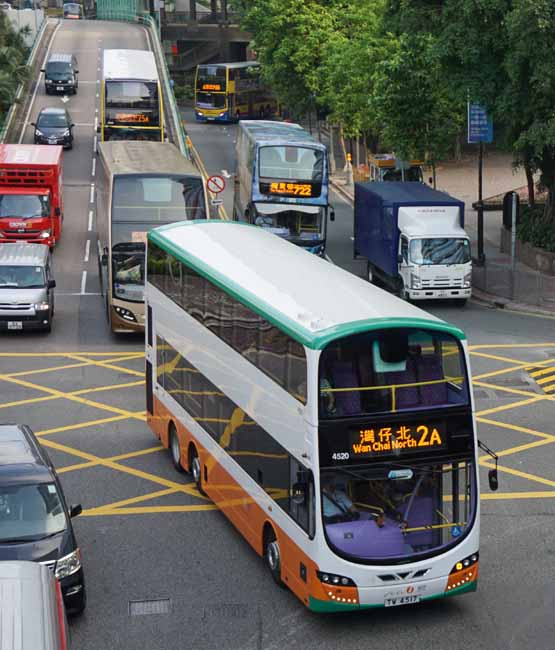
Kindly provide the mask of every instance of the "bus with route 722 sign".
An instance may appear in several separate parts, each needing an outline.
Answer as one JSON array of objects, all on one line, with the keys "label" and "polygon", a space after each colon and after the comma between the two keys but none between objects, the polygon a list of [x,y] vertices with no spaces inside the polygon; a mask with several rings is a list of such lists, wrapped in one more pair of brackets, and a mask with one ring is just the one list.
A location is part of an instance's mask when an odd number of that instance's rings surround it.
[{"label": "bus with route 722 sign", "polygon": [[[309,609],[322,612],[402,605],[473,591],[477,587],[479,550],[479,491],[477,457],[477,440],[466,339],[460,330],[257,227],[213,220],[169,225],[149,232],[147,247],[146,398],[148,422],[180,471],[190,471],[199,491],[209,496],[265,561],[275,581],[288,586]],[[490,487],[497,488],[497,469],[491,469]]]},{"label": "bus with route 722 sign", "polygon": [[255,224],[304,248],[309,251],[324,256],[328,217],[333,221],[335,213],[328,204],[329,190],[329,174],[327,148],[297,124],[266,121],[251,121],[239,123],[236,147],[237,168],[235,182],[233,216],[234,220]]}]

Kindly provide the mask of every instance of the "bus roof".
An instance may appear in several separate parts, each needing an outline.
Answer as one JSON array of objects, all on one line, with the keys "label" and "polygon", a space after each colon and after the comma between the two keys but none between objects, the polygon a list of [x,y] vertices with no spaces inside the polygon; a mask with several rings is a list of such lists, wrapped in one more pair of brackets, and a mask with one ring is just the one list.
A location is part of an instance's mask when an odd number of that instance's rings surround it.
[{"label": "bus roof", "polygon": [[150,232],[148,238],[235,297],[300,342],[312,349],[322,349],[332,340],[365,331],[387,327],[421,327],[448,332],[460,339],[466,338],[461,330],[378,288],[342,269],[256,226],[216,220],[181,222],[160,227]]},{"label": "bus roof", "polygon": [[255,66],[260,68],[260,63],[255,61],[249,61],[245,62],[218,63],[199,64],[198,68],[207,67],[220,67],[228,69],[241,69]]},{"label": "bus roof", "polygon": [[143,50],[105,49],[103,55],[103,78],[106,80],[129,80],[158,81],[158,73],[154,56],[151,51]]},{"label": "bus roof", "polygon": [[309,144],[312,146],[317,145],[317,148],[325,149],[325,145],[320,142],[298,124],[265,120],[239,121],[239,127],[251,141],[255,141],[259,143],[300,143]]},{"label": "bus roof", "polygon": [[200,173],[193,163],[182,155],[175,145],[169,143],[146,141],[109,141],[99,143],[99,154],[112,174],[182,174],[200,176]]}]

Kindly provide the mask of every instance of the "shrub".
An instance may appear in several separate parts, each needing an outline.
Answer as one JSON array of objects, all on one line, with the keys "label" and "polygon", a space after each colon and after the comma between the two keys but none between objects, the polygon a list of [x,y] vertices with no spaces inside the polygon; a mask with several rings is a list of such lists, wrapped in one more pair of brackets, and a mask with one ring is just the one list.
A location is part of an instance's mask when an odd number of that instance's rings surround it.
[{"label": "shrub", "polygon": [[517,236],[521,241],[529,243],[548,252],[555,252],[555,223],[550,220],[546,220],[543,216],[544,208],[543,204],[532,207],[521,205],[521,209],[519,222],[517,226]]}]

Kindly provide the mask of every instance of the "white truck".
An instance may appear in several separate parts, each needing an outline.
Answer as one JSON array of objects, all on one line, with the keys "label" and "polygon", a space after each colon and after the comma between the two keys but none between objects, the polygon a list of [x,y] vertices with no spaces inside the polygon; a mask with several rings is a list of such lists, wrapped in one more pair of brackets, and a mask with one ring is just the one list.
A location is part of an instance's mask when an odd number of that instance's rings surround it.
[{"label": "white truck", "polygon": [[464,203],[447,194],[433,189],[419,182],[399,182],[377,183],[370,182],[355,184],[354,237],[354,256],[367,259],[368,279],[375,282],[380,282],[407,300],[453,299],[463,306],[471,295],[472,266],[469,237],[464,229]]}]

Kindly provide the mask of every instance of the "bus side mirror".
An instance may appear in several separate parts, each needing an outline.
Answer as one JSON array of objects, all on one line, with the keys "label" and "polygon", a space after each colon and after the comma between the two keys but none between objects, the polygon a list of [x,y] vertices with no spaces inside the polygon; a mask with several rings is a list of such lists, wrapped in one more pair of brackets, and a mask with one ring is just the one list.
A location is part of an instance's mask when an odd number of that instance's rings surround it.
[{"label": "bus side mirror", "polygon": [[490,490],[495,491],[498,489],[498,474],[497,469],[491,469],[488,473],[488,478]]},{"label": "bus side mirror", "polygon": [[41,73],[45,73],[45,69],[43,68],[41,68],[40,71]]},{"label": "bus side mirror", "polygon": [[107,266],[108,262],[108,256],[107,249],[105,249],[101,256],[101,263],[103,266]]},{"label": "bus side mirror", "polygon": [[96,131],[99,135],[101,132],[101,127],[99,126],[97,126]]},{"label": "bus side mirror", "polygon": [[302,482],[298,482],[292,485],[291,497],[292,501],[297,505],[302,505],[306,503],[307,495],[307,484]]},{"label": "bus side mirror", "polygon": [[329,216],[330,220],[331,221],[335,221],[335,210],[331,208]]},{"label": "bus side mirror", "polygon": [[398,264],[402,264],[403,262],[403,258],[402,254],[398,254],[397,258]]},{"label": "bus side mirror", "polygon": [[54,289],[56,286],[56,281],[53,279],[49,280],[48,281],[47,288],[50,289]]},{"label": "bus side mirror", "polygon": [[76,517],[82,513],[82,507],[81,503],[76,505],[71,505],[69,509],[69,512],[70,518]]},{"label": "bus side mirror", "polygon": [[55,216],[60,217],[61,215],[61,211],[60,207],[56,207],[55,210]]}]

